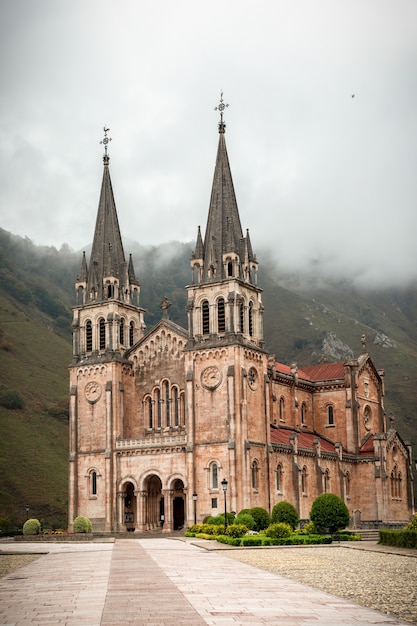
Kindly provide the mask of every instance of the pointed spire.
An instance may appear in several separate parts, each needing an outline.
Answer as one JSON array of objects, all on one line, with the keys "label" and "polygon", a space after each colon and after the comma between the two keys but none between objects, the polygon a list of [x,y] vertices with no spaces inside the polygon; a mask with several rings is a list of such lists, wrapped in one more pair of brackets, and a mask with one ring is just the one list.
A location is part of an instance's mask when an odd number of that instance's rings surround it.
[{"label": "pointed spire", "polygon": [[202,238],[201,232],[201,228],[202,227],[198,226],[198,231],[194,255],[193,255],[195,259],[202,259],[204,255],[203,241]]},{"label": "pointed spire", "polygon": [[104,168],[93,242],[90,260],[90,269],[88,273],[88,291],[89,297],[99,300],[107,297],[104,287],[104,279],[109,278],[118,279],[121,293],[125,292],[128,286],[127,282],[129,272],[134,274],[133,263],[130,258],[128,273],[123,247],[109,169],[108,143],[112,140],[107,135],[109,128],[104,127],[104,139],[99,143],[104,145],[105,151],[103,158]]},{"label": "pointed spire", "polygon": [[77,279],[78,282],[81,282],[86,283],[88,279],[88,268],[85,251],[83,251],[83,254],[80,273]]},{"label": "pointed spire", "polygon": [[[220,121],[218,126],[219,134],[219,141],[205,235],[203,244],[197,236],[197,241],[194,258],[203,258],[203,282],[211,282],[221,280],[226,277],[226,258],[229,254],[234,258],[238,257],[240,266],[239,277],[243,278],[249,274],[243,271],[243,264],[245,260],[245,238],[243,234],[226,146],[225,137],[225,130],[226,126],[223,117],[224,111],[229,105],[223,102],[223,93],[221,93],[220,104],[214,108],[220,112]],[[250,245],[250,257],[254,256]]]}]

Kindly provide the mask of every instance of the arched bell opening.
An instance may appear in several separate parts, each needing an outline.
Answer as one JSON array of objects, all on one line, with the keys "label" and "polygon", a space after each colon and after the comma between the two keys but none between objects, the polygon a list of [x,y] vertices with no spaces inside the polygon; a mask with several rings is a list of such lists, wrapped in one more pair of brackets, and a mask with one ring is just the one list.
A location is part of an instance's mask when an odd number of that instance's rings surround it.
[{"label": "arched bell opening", "polygon": [[145,520],[146,518],[145,527],[149,530],[160,528],[164,520],[164,498],[162,494],[162,484],[160,478],[156,475],[152,475],[147,478],[145,486],[146,494],[146,509]]}]

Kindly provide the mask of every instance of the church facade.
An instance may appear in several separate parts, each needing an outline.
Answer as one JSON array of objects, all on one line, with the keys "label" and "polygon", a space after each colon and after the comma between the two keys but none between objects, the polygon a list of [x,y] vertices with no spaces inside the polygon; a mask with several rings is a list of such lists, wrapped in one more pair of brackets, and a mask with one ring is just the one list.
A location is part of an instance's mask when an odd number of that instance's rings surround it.
[{"label": "church facade", "polygon": [[106,128],[103,178],[90,260],[84,254],[76,284],[76,305],[73,310],[73,356],[70,375],[69,527],[78,514],[91,518],[94,532],[144,532],[159,528],[168,532],[201,521],[207,516],[259,506],[271,511],[276,502],[289,501],[297,508],[301,520],[307,520],[314,499],[324,492],[338,494],[350,510],[352,526],[408,522],[413,513],[412,448],[388,423],[384,408],[384,373],[376,368],[366,350],[366,338],[357,359],[302,367],[279,363],[267,350],[264,342],[262,292],[257,281],[258,265],[248,233],[242,230],[225,141],[224,105],[221,99],[218,148],[205,234],[199,230],[191,263],[193,281],[187,288],[187,329],[169,320],[169,301],[163,299],[161,321],[148,331],[145,325],[145,312],[140,303],[140,288],[131,257],[126,262],[110,176]]}]

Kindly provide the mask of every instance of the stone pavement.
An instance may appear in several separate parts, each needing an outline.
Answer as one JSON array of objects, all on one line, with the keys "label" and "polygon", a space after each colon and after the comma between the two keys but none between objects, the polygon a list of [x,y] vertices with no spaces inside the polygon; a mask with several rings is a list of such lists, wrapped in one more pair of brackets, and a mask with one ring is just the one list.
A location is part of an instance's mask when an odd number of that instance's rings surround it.
[{"label": "stone pavement", "polygon": [[241,625],[320,626],[375,626],[408,624],[402,621],[282,577],[227,558],[224,553],[206,549],[189,541],[165,538],[118,539],[113,543],[0,543],[0,553],[42,553],[38,559],[0,579],[0,624],[4,626],[50,625],[85,626],[237,626]]}]

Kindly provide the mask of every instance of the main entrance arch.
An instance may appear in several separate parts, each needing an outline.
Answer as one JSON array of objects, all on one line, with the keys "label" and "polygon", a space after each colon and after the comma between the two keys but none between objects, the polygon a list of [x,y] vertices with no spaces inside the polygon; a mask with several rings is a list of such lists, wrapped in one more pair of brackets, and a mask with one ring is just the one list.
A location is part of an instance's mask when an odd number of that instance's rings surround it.
[{"label": "main entrance arch", "polygon": [[145,498],[146,502],[145,507],[145,528],[148,530],[156,529],[161,527],[161,523],[164,519],[164,497],[162,493],[162,486],[161,479],[156,475],[154,474],[147,477],[145,483]]}]

